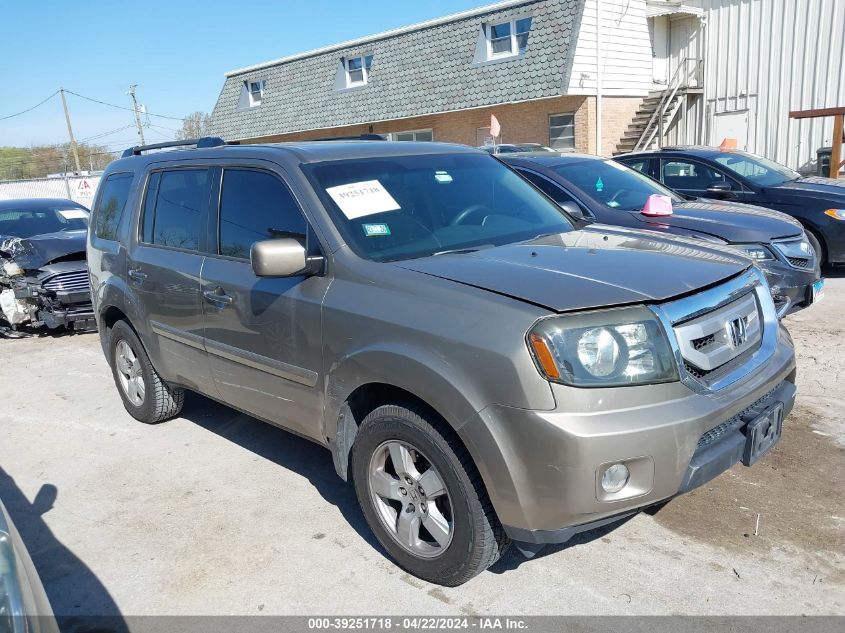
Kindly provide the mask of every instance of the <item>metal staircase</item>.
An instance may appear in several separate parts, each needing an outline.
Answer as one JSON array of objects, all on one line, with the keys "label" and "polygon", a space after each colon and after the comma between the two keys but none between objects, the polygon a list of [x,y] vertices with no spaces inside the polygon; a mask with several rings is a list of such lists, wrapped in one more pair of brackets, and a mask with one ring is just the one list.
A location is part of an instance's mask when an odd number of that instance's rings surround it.
[{"label": "metal staircase", "polygon": [[690,95],[699,95],[703,93],[701,72],[703,68],[703,60],[686,58],[677,67],[670,82],[664,90],[653,91],[646,97],[617,145],[614,154],[619,154],[661,146],[666,132],[671,126],[682,107],[686,104]]}]

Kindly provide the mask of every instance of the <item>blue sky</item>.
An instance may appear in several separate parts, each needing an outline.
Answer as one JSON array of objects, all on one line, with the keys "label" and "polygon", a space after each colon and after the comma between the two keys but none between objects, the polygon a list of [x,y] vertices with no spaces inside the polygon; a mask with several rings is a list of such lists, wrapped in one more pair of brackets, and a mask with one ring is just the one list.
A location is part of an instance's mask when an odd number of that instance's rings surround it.
[{"label": "blue sky", "polygon": [[[148,0],[144,2],[91,1],[84,3],[5,0],[0,31],[0,118],[32,107],[60,87],[102,101],[129,107],[128,84],[137,83],[138,99],[152,113],[180,117],[197,110],[211,112],[222,84],[226,71],[490,3],[492,0],[439,0],[430,3],[413,0],[312,0],[306,1],[274,0]],[[59,95],[27,114],[0,121],[0,146],[62,143],[68,139]],[[68,104],[77,141],[133,124],[133,113],[99,105],[68,94]],[[170,139],[181,121],[151,117],[146,142]],[[133,127],[91,141],[117,149],[136,143],[137,135]]]}]

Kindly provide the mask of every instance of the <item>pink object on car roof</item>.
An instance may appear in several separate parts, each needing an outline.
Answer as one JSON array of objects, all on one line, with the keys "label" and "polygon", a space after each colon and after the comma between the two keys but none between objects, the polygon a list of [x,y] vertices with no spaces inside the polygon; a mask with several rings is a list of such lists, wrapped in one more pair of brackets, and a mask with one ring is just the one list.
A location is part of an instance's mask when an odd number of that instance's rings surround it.
[{"label": "pink object on car roof", "polygon": [[672,215],[673,212],[671,199],[667,196],[656,194],[650,195],[640,213],[647,216],[665,216]]}]

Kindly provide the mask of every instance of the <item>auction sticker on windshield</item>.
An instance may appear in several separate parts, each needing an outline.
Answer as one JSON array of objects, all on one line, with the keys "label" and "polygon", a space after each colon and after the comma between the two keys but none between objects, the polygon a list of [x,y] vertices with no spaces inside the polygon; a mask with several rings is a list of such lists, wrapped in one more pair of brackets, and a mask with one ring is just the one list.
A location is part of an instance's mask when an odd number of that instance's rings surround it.
[{"label": "auction sticker on windshield", "polygon": [[79,209],[67,209],[65,210],[60,210],[58,211],[64,218],[69,219],[85,219],[89,216],[86,211]]},{"label": "auction sticker on windshield", "polygon": [[348,219],[353,220],[357,218],[379,213],[398,210],[400,206],[378,180],[370,180],[327,188],[326,191]]}]

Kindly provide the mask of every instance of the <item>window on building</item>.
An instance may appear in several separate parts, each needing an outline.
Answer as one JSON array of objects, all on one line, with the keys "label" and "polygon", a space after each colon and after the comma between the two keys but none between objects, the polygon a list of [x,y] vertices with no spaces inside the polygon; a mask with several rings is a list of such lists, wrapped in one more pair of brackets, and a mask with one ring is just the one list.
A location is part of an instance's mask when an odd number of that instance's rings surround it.
[{"label": "window on building", "polygon": [[574,114],[570,113],[556,114],[549,116],[549,146],[557,151],[574,149],[575,145],[574,130]]},{"label": "window on building", "polygon": [[206,196],[206,185],[208,178],[208,169],[182,169],[155,173],[151,176],[146,196],[143,223],[143,242],[188,250],[199,250],[199,241],[203,203]]},{"label": "window on building", "polygon": [[307,225],[298,205],[289,190],[279,178],[267,172],[242,169],[225,169],[223,176],[220,209],[219,240],[219,254],[227,256],[248,259],[252,245],[259,240],[290,237],[299,238],[304,243],[307,230]]},{"label": "window on building", "polygon": [[424,129],[422,130],[418,130],[392,133],[390,136],[391,140],[398,141],[433,141],[433,130],[429,129]]},{"label": "window on building", "polygon": [[346,68],[347,82],[347,87],[364,85],[368,83],[370,69],[372,65],[373,55],[346,58],[344,62]]},{"label": "window on building", "polygon": [[102,190],[95,211],[94,234],[99,238],[107,240],[117,240],[117,228],[129,195],[130,186],[134,175],[130,173],[119,173],[109,176],[102,186]]},{"label": "window on building", "polygon": [[488,59],[493,59],[521,54],[527,50],[529,33],[533,18],[527,17],[489,25],[486,30],[488,43]]},{"label": "window on building", "polygon": [[260,106],[264,95],[265,84],[265,80],[255,80],[246,82],[245,81],[249,98],[249,107]]}]

